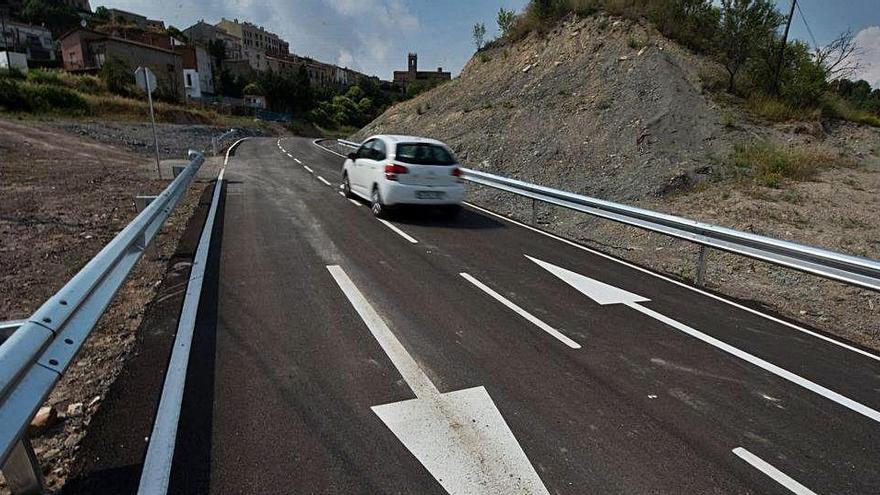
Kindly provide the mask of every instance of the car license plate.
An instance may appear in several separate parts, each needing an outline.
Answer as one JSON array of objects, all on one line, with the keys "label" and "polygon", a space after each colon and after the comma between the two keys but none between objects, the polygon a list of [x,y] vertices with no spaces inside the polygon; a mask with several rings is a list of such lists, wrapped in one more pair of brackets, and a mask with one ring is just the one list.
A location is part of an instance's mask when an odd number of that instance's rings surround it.
[{"label": "car license plate", "polygon": [[442,199],[444,194],[443,192],[437,191],[417,191],[415,196],[419,199]]}]

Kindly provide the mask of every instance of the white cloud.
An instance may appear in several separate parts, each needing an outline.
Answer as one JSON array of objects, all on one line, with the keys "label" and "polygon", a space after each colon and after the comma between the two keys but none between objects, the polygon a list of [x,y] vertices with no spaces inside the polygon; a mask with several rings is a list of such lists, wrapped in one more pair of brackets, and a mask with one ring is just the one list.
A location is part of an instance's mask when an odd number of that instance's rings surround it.
[{"label": "white cloud", "polygon": [[101,4],[140,13],[183,29],[201,19],[214,23],[222,18],[246,20],[265,27],[290,42],[294,53],[330,63],[335,63],[389,80],[394,70],[406,66],[405,54],[411,39],[419,35],[420,21],[408,0],[194,0],[187,2],[176,0],[152,0],[146,3],[141,0],[99,0],[92,2],[93,7]]},{"label": "white cloud", "polygon": [[343,67],[352,67],[354,62],[354,56],[350,51],[345,49],[341,49],[336,61],[336,65]]},{"label": "white cloud", "polygon": [[860,62],[863,67],[855,76],[858,79],[863,79],[867,81],[876,89],[880,89],[880,26],[871,26],[860,31],[855,37],[855,41],[862,53],[860,58]]}]

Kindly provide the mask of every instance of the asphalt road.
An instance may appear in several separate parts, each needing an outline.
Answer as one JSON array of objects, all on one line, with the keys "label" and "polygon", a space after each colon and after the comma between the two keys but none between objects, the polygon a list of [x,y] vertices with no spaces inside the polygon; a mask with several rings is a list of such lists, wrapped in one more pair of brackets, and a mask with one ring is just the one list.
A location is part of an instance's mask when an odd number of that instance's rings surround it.
[{"label": "asphalt road", "polygon": [[790,494],[880,494],[880,359],[600,254],[470,207],[454,222],[425,211],[400,212],[388,225],[373,218],[367,205],[340,196],[341,158],[301,138],[244,141],[228,164],[220,225],[215,232],[209,269],[216,270],[204,290],[186,387],[171,484],[171,493],[329,493]]}]

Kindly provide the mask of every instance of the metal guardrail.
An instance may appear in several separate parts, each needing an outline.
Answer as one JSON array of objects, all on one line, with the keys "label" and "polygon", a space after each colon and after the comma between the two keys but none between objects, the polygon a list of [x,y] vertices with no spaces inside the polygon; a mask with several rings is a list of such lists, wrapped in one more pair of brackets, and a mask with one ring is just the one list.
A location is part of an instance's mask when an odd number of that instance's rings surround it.
[{"label": "metal guardrail", "polygon": [[42,492],[41,472],[24,431],[74,358],[120,287],[183,195],[204,161],[203,154],[191,151],[189,155],[190,163],[176,179],[61,289],[47,301],[0,346],[0,464],[9,487],[14,494]]},{"label": "metal guardrail", "polygon": [[[462,168],[463,178],[473,183],[533,199],[533,224],[535,217],[535,202],[539,201],[586,213],[591,215],[692,242],[701,246],[696,282],[701,285],[705,267],[705,248],[712,248],[752,258],[880,292],[880,261],[845,254],[820,248],[772,238],[644,209],[594,198],[471,169]],[[338,139],[337,144],[356,149],[360,144]]]},{"label": "metal guardrail", "polygon": [[6,340],[21,326],[27,321],[25,320],[14,320],[8,321],[0,322],[0,346]]},{"label": "metal guardrail", "polygon": [[211,145],[212,156],[216,156],[223,150],[225,146],[223,144],[225,140],[231,140],[239,130],[239,129],[232,128],[219,136],[212,136],[212,140]]}]

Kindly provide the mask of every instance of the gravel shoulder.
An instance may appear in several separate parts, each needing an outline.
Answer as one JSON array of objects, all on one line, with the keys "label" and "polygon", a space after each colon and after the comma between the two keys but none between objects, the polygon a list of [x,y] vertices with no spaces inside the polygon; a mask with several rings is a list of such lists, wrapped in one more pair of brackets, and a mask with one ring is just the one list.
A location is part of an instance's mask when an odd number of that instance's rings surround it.
[{"label": "gravel shoulder", "polygon": [[[155,179],[155,162],[148,157],[121,147],[101,143],[101,139],[88,139],[46,124],[12,122],[0,119],[0,189],[0,233],[4,239],[0,252],[0,320],[26,318],[65,283],[136,215],[133,198],[137,194],[159,193],[169,182]],[[101,407],[102,399],[134,350],[135,335],[144,313],[166,271],[168,259],[174,254],[180,237],[204,190],[211,187],[221,164],[220,158],[210,158],[202,167],[197,178],[154,241],[155,251],[141,260],[106,312],[78,357],[45,404],[58,411],[58,418],[31,437],[46,478],[46,486],[50,493],[61,488],[94,412]],[[169,178],[171,163],[163,162],[164,176]],[[189,136],[182,135],[180,149]],[[5,492],[0,476],[0,494]]]}]

